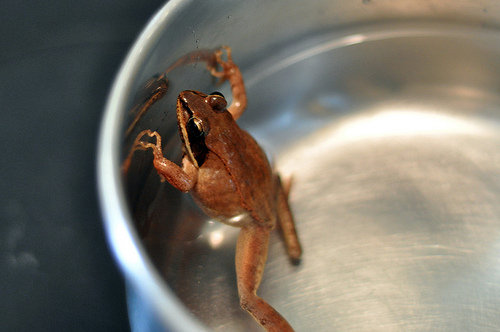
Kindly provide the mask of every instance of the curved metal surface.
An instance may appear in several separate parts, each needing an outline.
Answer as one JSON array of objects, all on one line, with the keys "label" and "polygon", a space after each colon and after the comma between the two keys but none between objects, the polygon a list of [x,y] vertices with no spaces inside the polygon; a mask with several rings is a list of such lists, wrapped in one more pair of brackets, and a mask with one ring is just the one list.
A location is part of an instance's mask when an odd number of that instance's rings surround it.
[{"label": "curved metal surface", "polygon": [[[341,2],[321,2],[303,9],[303,16],[295,10],[273,16],[277,4],[262,3],[270,17],[258,16],[262,26],[249,22],[259,14],[244,3],[230,4],[218,11],[188,2],[174,12],[175,0],[161,11],[133,49],[117,79],[107,109],[100,152],[100,185],[110,240],[139,301],[131,307],[140,330],[141,300],[153,309],[151,317],[166,328],[181,331],[199,328],[189,314],[194,314],[205,326],[218,331],[258,331],[258,325],[239,308],[234,271],[234,247],[238,230],[208,220],[188,197],[159,182],[146,154],[137,157],[124,187],[119,173],[120,153],[126,153],[131,137],[122,141],[126,112],[132,107],[133,91],[156,72],[164,70],[180,56],[194,49],[229,44],[246,80],[250,105],[241,122],[274,157],[278,169],[285,175],[294,174],[291,199],[304,249],[303,261],[298,267],[289,264],[278,236],[273,237],[260,293],[288,319],[296,330],[498,330],[500,300],[500,207],[500,139],[498,107],[500,103],[500,33],[484,25],[497,25],[496,6],[476,1],[447,2],[401,1],[409,6],[390,6],[388,1],[365,1],[343,7]],[[166,156],[175,159],[180,156],[173,106],[177,93],[185,89],[213,90],[213,82],[203,66],[193,65],[171,72],[171,87],[164,100],[142,119],[137,129],[158,129],[164,138]],[[248,25],[258,29],[283,22],[276,35],[248,33]],[[355,23],[369,23],[387,20],[395,22],[338,28]],[[428,23],[434,20],[455,21],[463,25]],[[422,22],[402,23],[398,21],[426,18]],[[298,25],[285,30],[295,16]],[[150,232],[138,235],[146,222]],[[232,24],[231,35],[223,29]],[[226,85],[221,92],[230,95]]]}]

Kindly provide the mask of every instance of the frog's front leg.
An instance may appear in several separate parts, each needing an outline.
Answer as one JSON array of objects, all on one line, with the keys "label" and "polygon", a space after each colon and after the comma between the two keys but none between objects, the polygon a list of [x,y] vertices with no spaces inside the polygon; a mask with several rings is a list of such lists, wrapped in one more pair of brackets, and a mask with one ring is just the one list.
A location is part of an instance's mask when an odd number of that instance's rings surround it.
[{"label": "frog's front leg", "polygon": [[269,304],[256,294],[258,288],[260,284],[267,256],[270,232],[273,228],[254,225],[250,225],[242,228],[238,238],[236,252],[236,267],[238,291],[242,308],[249,312],[268,332],[289,332],[293,330],[289,323]]},{"label": "frog's front leg", "polygon": [[212,75],[221,79],[220,83],[227,79],[231,86],[231,91],[233,99],[230,105],[227,109],[232,115],[234,120],[237,120],[243,113],[247,105],[247,98],[243,78],[239,68],[232,60],[231,51],[230,47],[226,46],[221,47],[226,51],[227,61],[222,60],[222,51],[218,49],[215,53],[215,58],[218,64],[222,67],[222,71],[217,71],[217,69],[209,64],[208,67]]},{"label": "frog's front leg", "polygon": [[[123,173],[127,173],[130,166],[131,160],[136,150],[146,150],[150,148],[153,150],[154,159],[153,164],[157,171],[163,181],[168,181],[173,186],[179,190],[186,192],[190,191],[196,182],[198,170],[191,162],[187,156],[184,156],[182,162],[183,166],[182,168],[173,162],[164,157],[161,148],[161,136],[155,131],[148,130],[143,131],[138,135],[128,156],[124,162],[122,168]],[[146,135],[156,138],[156,143],[145,142],[141,139]]]}]

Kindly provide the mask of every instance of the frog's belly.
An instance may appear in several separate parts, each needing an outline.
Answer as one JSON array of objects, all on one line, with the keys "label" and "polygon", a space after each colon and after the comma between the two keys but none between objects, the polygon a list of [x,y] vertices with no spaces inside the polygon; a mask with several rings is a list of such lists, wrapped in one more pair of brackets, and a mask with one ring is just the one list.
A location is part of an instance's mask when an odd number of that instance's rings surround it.
[{"label": "frog's belly", "polygon": [[224,223],[236,226],[242,226],[251,221],[250,213],[244,208],[244,204],[236,186],[224,168],[205,163],[199,170],[197,182],[191,192],[192,197],[198,205],[207,215]]}]

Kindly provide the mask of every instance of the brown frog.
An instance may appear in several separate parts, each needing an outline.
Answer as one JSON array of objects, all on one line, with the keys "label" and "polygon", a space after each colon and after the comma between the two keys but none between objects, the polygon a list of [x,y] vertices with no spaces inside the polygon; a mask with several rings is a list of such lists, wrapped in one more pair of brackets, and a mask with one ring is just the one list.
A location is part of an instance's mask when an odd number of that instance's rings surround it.
[{"label": "brown frog", "polygon": [[[200,207],[207,215],[224,223],[241,228],[236,247],[236,267],[238,291],[242,308],[249,312],[267,331],[294,331],[288,322],[270,305],[256,294],[264,269],[267,256],[270,233],[277,223],[282,231],[288,255],[293,262],[298,262],[302,252],[297,235],[293,219],[288,203],[288,189],[284,189],[279,176],[272,169],[263,151],[253,138],[236,124],[235,120],[243,113],[247,102],[244,84],[239,68],[233,63],[229,46],[225,48],[227,56],[227,61],[222,60],[222,50],[215,51],[216,62],[223,68],[220,72],[213,66],[208,66],[214,76],[230,82],[233,96],[233,103],[228,108],[226,100],[220,93],[205,94],[197,91],[182,91],[178,97],[177,104],[177,119],[184,152],[182,167],[163,157],[160,134],[150,130],[143,130],[137,137],[130,153],[124,164],[124,170],[127,170],[135,150],[152,148],[154,156],[154,166],[163,181],[167,181],[176,188],[184,192],[189,192]],[[156,138],[155,144],[142,140],[145,135]]]}]

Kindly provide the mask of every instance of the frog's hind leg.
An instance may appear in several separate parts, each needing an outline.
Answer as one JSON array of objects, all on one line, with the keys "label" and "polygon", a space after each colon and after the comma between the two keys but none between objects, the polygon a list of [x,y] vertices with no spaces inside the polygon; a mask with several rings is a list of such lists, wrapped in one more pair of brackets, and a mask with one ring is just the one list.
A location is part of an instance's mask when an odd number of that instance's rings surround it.
[{"label": "frog's hind leg", "polygon": [[278,198],[278,225],[281,230],[287,251],[291,261],[295,264],[299,263],[302,253],[302,249],[298,237],[293,217],[288,202],[288,197],[291,185],[291,178],[283,185],[278,174],[276,177],[276,186]]},{"label": "frog's hind leg", "polygon": [[256,294],[258,287],[259,287],[267,257],[269,237],[271,228],[253,225],[242,228],[238,239],[236,253],[236,266],[238,290],[242,308],[249,312],[268,332],[291,332],[293,330],[289,323],[270,305]]}]

